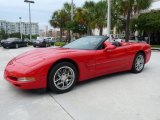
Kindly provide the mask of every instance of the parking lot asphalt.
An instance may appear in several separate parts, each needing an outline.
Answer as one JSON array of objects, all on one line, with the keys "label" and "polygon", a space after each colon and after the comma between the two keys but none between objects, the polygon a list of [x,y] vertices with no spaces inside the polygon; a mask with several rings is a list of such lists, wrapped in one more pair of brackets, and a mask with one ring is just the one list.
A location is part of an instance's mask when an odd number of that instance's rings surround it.
[{"label": "parking lot asphalt", "polygon": [[28,47],[16,49],[4,49],[0,46],[0,120],[160,120],[160,52],[152,52],[152,56],[150,62],[146,64],[145,68],[143,72],[139,74],[135,74],[128,72],[124,72],[105,76],[90,80],[86,82],[79,83],[73,90],[67,93],[63,94],[56,94],[49,91],[41,93],[35,90],[26,91],[17,89],[10,85],[3,77],[3,72],[6,65],[13,57],[30,50],[36,49],[38,48]]}]

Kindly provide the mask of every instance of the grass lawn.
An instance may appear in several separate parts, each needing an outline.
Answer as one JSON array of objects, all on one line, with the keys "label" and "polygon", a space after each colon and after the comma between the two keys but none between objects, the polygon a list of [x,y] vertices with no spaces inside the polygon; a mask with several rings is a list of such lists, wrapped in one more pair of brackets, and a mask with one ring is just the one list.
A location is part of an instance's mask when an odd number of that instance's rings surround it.
[{"label": "grass lawn", "polygon": [[160,48],[160,45],[151,45],[151,47],[158,48]]}]

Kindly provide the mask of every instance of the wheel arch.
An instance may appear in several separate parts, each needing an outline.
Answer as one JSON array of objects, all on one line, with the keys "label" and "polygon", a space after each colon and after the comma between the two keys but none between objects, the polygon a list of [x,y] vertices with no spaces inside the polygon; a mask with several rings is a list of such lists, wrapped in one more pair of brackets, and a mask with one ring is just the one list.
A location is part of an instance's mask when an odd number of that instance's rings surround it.
[{"label": "wheel arch", "polygon": [[142,53],[144,56],[145,62],[146,64],[146,55],[145,51],[141,50],[139,50],[138,52],[137,50],[136,56],[138,53]]},{"label": "wheel arch", "polygon": [[78,80],[79,78],[80,70],[79,69],[79,65],[77,64],[78,63],[73,60],[69,58],[63,58],[61,59],[60,59],[53,63],[49,69],[47,76],[47,82],[49,78],[49,75],[51,71],[55,64],[57,64],[63,62],[69,62],[73,64],[77,69],[78,73]]}]

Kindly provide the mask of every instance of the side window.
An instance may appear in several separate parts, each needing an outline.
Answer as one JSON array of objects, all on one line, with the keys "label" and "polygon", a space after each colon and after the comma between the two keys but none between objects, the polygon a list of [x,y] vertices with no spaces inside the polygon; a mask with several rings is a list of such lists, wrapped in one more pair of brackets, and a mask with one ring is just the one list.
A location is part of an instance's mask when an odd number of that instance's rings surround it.
[{"label": "side window", "polygon": [[15,40],[18,42],[22,42],[22,40],[18,39]]},{"label": "side window", "polygon": [[105,49],[104,41],[105,43],[108,39],[107,40],[103,41],[100,46],[99,46],[97,50],[100,50]]},{"label": "side window", "polygon": [[97,50],[100,50],[105,49],[105,45],[102,43]]}]

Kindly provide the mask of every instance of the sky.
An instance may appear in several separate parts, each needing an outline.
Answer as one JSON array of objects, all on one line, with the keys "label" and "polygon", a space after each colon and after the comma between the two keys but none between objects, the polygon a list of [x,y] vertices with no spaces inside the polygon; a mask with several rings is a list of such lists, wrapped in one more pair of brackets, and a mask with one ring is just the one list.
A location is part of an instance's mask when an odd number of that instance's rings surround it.
[{"label": "sky", "polygon": [[[49,26],[49,22],[48,22],[51,17],[53,12],[57,10],[62,8],[64,3],[67,2],[71,2],[71,0],[34,0],[35,2],[36,3],[31,5],[32,18],[32,22],[38,22],[41,30],[45,28],[45,26]],[[24,3],[24,0],[0,0],[0,20],[4,20],[12,22],[17,22],[19,21],[19,17],[22,17],[22,21],[27,22],[29,21],[29,15],[28,10],[29,8],[27,3]],[[82,6],[86,0],[74,0],[74,2],[76,5],[77,6]],[[150,9],[159,8],[160,8],[160,2],[156,2],[152,4]],[[100,0],[92,0],[96,2]]]}]

